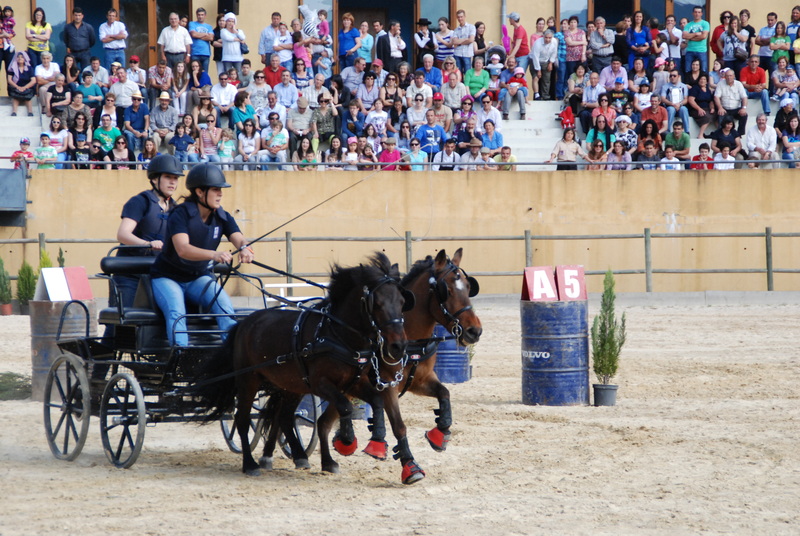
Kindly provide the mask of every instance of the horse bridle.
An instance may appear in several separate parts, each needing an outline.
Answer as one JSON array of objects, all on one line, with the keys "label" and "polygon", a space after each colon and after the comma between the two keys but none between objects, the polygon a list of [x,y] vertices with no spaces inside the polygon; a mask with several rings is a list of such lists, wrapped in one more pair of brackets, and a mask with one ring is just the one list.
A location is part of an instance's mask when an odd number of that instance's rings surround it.
[{"label": "horse bridle", "polygon": [[441,311],[446,320],[452,323],[451,334],[458,339],[463,334],[463,329],[460,324],[458,317],[462,314],[473,309],[473,307],[470,303],[454,313],[451,313],[446,306],[446,302],[450,292],[447,288],[445,278],[453,271],[456,276],[456,280],[459,280],[463,271],[466,281],[470,284],[471,290],[470,297],[476,295],[478,290],[477,281],[471,277],[462,269],[448,259],[448,265],[437,279],[434,269],[432,267],[429,279],[430,290],[436,298]]}]

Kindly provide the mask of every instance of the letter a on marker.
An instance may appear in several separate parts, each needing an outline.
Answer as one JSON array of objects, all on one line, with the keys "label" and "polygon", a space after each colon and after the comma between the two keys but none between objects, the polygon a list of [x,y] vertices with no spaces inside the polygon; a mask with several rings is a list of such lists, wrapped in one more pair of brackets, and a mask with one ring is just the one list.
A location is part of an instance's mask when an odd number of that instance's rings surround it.
[{"label": "letter a on marker", "polygon": [[558,301],[553,267],[543,266],[540,267],[526,267],[524,273],[522,295],[521,299],[524,301]]}]

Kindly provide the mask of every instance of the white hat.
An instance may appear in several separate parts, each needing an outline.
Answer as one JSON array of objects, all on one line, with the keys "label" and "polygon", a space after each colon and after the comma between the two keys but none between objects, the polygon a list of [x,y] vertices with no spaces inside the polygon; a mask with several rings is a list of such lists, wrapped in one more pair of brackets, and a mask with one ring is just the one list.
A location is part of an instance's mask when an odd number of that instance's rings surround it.
[{"label": "white hat", "polygon": [[617,116],[615,120],[615,123],[623,122],[632,123],[631,119],[628,115],[622,114],[618,116]]},{"label": "white hat", "polygon": [[785,97],[780,101],[780,106],[783,107],[787,106],[788,105],[793,104],[793,101],[789,96]]},{"label": "white hat", "polygon": [[228,20],[232,20],[237,21],[235,13],[229,12],[225,14],[223,20],[227,22]]}]

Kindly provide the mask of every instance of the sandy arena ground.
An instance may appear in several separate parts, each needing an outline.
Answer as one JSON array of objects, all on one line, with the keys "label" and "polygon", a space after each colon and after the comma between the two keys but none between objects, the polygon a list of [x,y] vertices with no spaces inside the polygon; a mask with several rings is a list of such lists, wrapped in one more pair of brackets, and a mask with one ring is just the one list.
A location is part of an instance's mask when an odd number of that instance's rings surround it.
[{"label": "sandy arena ground", "polygon": [[[453,439],[446,453],[433,453],[421,435],[433,425],[433,400],[410,396],[402,402],[412,449],[428,478],[410,487],[401,485],[399,462],[378,462],[360,453],[349,458],[338,457],[341,475],[321,474],[315,452],[311,471],[295,471],[290,460],[276,457],[276,470],[254,479],[240,474],[240,458],[228,451],[217,425],[163,424],[147,429],[143,451],[131,470],[117,470],[107,462],[101,444],[98,421],[94,418],[83,454],[73,463],[54,460],[44,439],[41,404],[29,401],[0,402],[0,535],[145,535],[252,534],[263,535],[368,534],[469,535],[546,534],[797,534],[800,524],[800,406],[798,402],[800,306],[689,306],[627,307],[629,334],[620,369],[617,407],[530,407],[520,404],[520,328],[517,300],[476,300],[485,331],[474,358],[474,379],[451,387],[454,413]],[[27,317],[0,317],[0,371],[30,372],[30,343]],[[368,436],[363,420],[357,427],[363,445]]]}]

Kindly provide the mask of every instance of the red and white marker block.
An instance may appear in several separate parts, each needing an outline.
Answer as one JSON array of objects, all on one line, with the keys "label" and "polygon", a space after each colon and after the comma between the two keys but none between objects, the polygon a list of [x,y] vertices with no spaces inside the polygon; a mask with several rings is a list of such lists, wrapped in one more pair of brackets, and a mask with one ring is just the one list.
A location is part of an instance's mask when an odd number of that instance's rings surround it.
[{"label": "red and white marker block", "polygon": [[584,273],[584,267],[577,265],[569,265],[565,266],[556,266],[556,281],[560,301],[570,301],[587,300],[587,294]]},{"label": "red and white marker block", "polygon": [[554,268],[549,266],[529,267],[525,268],[524,274],[521,300],[526,301],[570,301],[587,300],[584,267],[577,265],[567,265]]}]

